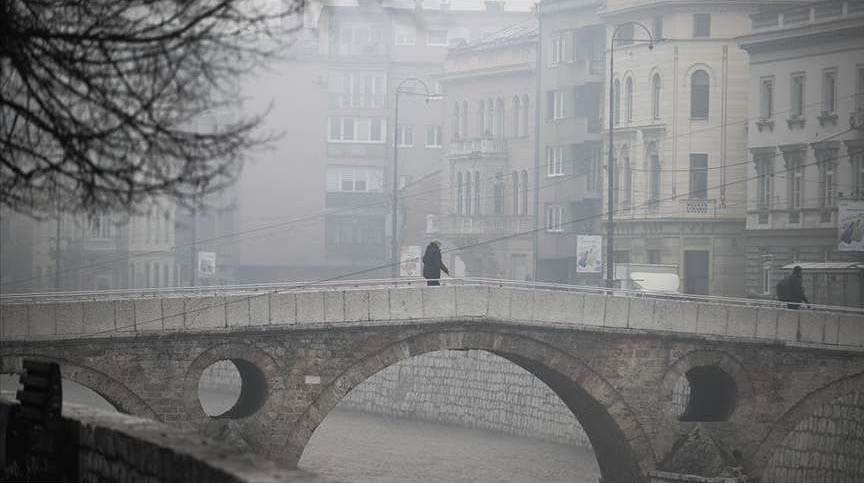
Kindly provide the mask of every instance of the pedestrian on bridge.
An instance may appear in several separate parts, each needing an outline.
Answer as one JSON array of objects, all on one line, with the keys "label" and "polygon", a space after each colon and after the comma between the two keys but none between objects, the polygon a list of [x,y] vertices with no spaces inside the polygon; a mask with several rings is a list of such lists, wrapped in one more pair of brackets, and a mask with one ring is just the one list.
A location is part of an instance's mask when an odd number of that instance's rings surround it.
[{"label": "pedestrian on bridge", "polygon": [[803,288],[803,270],[801,266],[795,266],[791,274],[787,276],[778,283],[776,288],[778,300],[786,302],[789,309],[799,309],[801,302],[809,304]]},{"label": "pedestrian on bridge", "polygon": [[449,275],[449,271],[445,264],[443,263],[440,250],[440,242],[437,240],[430,242],[425,251],[423,257],[423,277],[427,279],[427,286],[439,286],[441,273],[442,270]]}]

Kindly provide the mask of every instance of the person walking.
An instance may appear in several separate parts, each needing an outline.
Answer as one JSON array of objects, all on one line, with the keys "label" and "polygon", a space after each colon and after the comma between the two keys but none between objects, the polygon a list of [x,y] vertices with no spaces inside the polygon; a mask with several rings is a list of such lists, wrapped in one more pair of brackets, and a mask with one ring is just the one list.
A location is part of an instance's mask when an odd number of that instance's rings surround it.
[{"label": "person walking", "polygon": [[799,266],[795,266],[790,274],[780,281],[777,285],[777,296],[779,301],[786,302],[789,309],[799,309],[802,302],[809,304],[803,288],[803,269]]},{"label": "person walking", "polygon": [[440,242],[436,240],[429,243],[423,255],[423,277],[427,279],[427,286],[440,286],[440,275],[442,270],[449,275],[449,270],[443,262],[441,257]]}]

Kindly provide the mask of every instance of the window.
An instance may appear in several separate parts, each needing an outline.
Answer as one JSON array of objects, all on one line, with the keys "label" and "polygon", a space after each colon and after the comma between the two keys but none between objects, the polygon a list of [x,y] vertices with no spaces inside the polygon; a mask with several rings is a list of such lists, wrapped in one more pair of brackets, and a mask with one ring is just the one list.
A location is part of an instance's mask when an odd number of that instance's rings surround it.
[{"label": "window", "polygon": [[456,207],[456,211],[459,215],[463,214],[463,194],[464,190],[463,181],[463,176],[461,172],[457,172],[456,176],[457,182]]},{"label": "window", "polygon": [[485,136],[489,136],[493,134],[493,128],[495,124],[495,108],[493,103],[490,98],[485,104],[485,113],[483,127],[483,133]]},{"label": "window", "polygon": [[426,126],[426,147],[432,148],[436,148],[441,147],[442,133],[442,128],[439,126]]},{"label": "window", "polygon": [[[88,224],[88,236],[92,239],[110,239],[114,237],[114,229],[115,227],[112,213],[102,212],[89,217]],[[157,226],[159,223],[158,211],[155,215]]]},{"label": "window", "polygon": [[472,208],[473,199],[472,184],[472,180],[471,171],[465,173],[465,214],[469,215],[473,213]]},{"label": "window", "polygon": [[513,215],[519,215],[519,207],[520,191],[519,176],[518,172],[514,171],[511,176],[512,182],[512,191]]},{"label": "window", "polygon": [[[784,154],[786,161],[789,200],[788,201],[788,206],[790,210],[796,211],[802,209],[803,199],[803,168],[802,163],[803,153],[800,151],[793,151]],[[789,222],[799,222],[796,219]],[[790,218],[794,217],[790,215]]]},{"label": "window", "polygon": [[621,200],[623,208],[628,209],[632,206],[632,195],[633,191],[632,182],[632,172],[629,153],[629,148],[625,147],[621,158],[621,163],[619,166],[619,176],[621,179]]},{"label": "window", "polygon": [[448,46],[448,33],[446,29],[430,29],[427,33],[427,45],[440,46]]},{"label": "window", "polygon": [[774,85],[774,80],[772,76],[768,78],[762,78],[760,82],[760,118],[765,119],[769,119],[773,117],[773,107]]},{"label": "window", "polygon": [[551,232],[562,232],[562,222],[563,208],[560,206],[547,206],[546,231]]},{"label": "window", "polygon": [[821,208],[831,208],[836,207],[836,170],[837,150],[819,150],[816,155],[819,165],[819,199]]},{"label": "window", "polygon": [[337,166],[329,166],[327,169],[327,192],[383,192],[384,169],[380,167],[359,167]]},{"label": "window", "polygon": [[547,147],[547,176],[558,176],[564,174],[563,167],[563,152],[562,147],[558,146],[554,147]]},{"label": "window", "polygon": [[600,190],[602,181],[602,155],[603,157],[602,147],[598,146],[593,146],[590,150],[590,171],[587,183],[587,187],[589,191],[596,191]]},{"label": "window", "polygon": [[647,252],[647,256],[648,264],[660,264],[661,262],[660,258],[661,254],[661,251],[657,249],[648,249]]},{"label": "window", "polygon": [[657,152],[656,146],[652,146],[649,150],[650,155],[649,156],[650,169],[649,180],[649,204],[656,205],[659,201],[660,197],[661,177],[661,168],[659,156]]},{"label": "window", "polygon": [[528,94],[522,96],[521,110],[522,108],[522,121],[520,124],[522,132],[521,131],[521,136],[527,136],[528,132],[530,112],[529,108],[530,104],[530,100]]},{"label": "window", "polygon": [[834,69],[828,69],[823,72],[822,103],[822,112],[827,114],[836,113],[837,92],[837,71],[835,67]]},{"label": "window", "polygon": [[480,176],[479,171],[475,171],[474,174],[474,214],[478,216],[481,212],[481,187]]},{"label": "window", "polygon": [[399,147],[413,147],[413,127],[409,126],[401,126],[397,128],[397,139]]},{"label": "window", "polygon": [[565,114],[565,104],[564,106],[565,99],[563,90],[555,90],[547,93],[547,101],[548,107],[547,119],[551,119],[555,120],[564,118]]},{"label": "window", "polygon": [[[860,198],[864,196],[864,152],[860,149],[851,155],[851,160],[853,171],[853,175],[854,185],[852,191],[852,196]],[[850,148],[849,151],[854,150]]]},{"label": "window", "polygon": [[694,26],[693,31],[693,37],[710,37],[711,33],[711,14],[694,14],[693,21]]},{"label": "window", "polygon": [[616,126],[620,124],[620,108],[621,90],[620,81],[616,79],[614,83],[613,101],[614,107],[614,112],[613,110],[614,118],[614,123]]},{"label": "window", "polygon": [[519,137],[522,135],[521,120],[522,116],[520,110],[520,100],[518,96],[514,96],[512,103],[513,107],[512,126],[512,137]]},{"label": "window", "polygon": [[383,25],[377,24],[370,25],[342,25],[339,31],[338,53],[342,55],[381,55],[385,53],[384,38],[385,29]]},{"label": "window", "polygon": [[633,81],[631,77],[628,77],[625,82],[625,108],[626,118],[627,122],[631,122],[633,118]]},{"label": "window", "polygon": [[652,116],[655,120],[660,119],[660,111],[661,97],[662,81],[659,73],[655,73],[652,79]]},{"label": "window", "polygon": [[335,142],[378,143],[385,143],[386,123],[384,118],[346,117],[330,117],[328,120],[328,142]]},{"label": "window", "polygon": [[521,214],[528,215],[528,174],[526,170],[522,170],[520,180],[522,190],[521,201]]},{"label": "window", "polygon": [[758,180],[757,195],[757,205],[759,209],[765,210],[770,209],[772,200],[773,156],[768,154],[762,154],[755,157],[755,162]]},{"label": "window", "polygon": [[652,32],[654,40],[658,41],[663,38],[663,16],[654,16],[652,23]]},{"label": "window", "polygon": [[696,70],[691,77],[691,118],[704,119],[709,117],[709,77],[706,71],[702,70]]},{"label": "window", "polygon": [[708,166],[708,154],[690,154],[690,189],[689,198],[702,199],[707,198]]},{"label": "window", "polygon": [[551,57],[550,62],[552,65],[556,65],[564,61],[565,52],[566,48],[566,38],[562,34],[561,36],[552,37],[550,53]]},{"label": "window", "polygon": [[797,73],[792,75],[791,82],[791,88],[790,92],[791,96],[790,107],[790,113],[793,118],[802,117],[804,113],[805,95],[805,77],[803,73]]},{"label": "window", "polygon": [[503,213],[504,209],[504,177],[503,173],[499,171],[495,174],[494,191],[494,207],[493,209],[495,214],[499,214]]},{"label": "window", "polygon": [[618,33],[617,38],[619,42],[619,45],[629,45],[633,44],[634,40],[634,23],[627,23],[629,24],[624,24],[618,27]]},{"label": "window", "polygon": [[346,71],[334,70],[328,74],[328,85],[331,98],[333,104],[340,107],[383,107],[386,100],[386,73],[375,71]]},{"label": "window", "polygon": [[495,109],[495,113],[493,129],[493,135],[497,137],[504,137],[505,115],[504,102],[500,98],[496,100]]},{"label": "window", "polygon": [[[773,290],[771,287],[771,262],[767,261],[762,264],[761,275],[761,282],[762,286],[761,290],[762,294],[768,295],[772,294]],[[764,250],[762,254],[767,254]]]},{"label": "window", "polygon": [[468,137],[470,131],[468,122],[469,116],[469,105],[467,101],[462,102],[460,117],[461,115],[460,131],[459,136],[464,139]]},{"label": "window", "polygon": [[[452,140],[458,140],[464,137],[463,132],[464,129],[461,124],[462,119],[460,115],[460,105],[457,101],[453,106],[451,126],[452,128]],[[428,146],[428,140],[427,143]]]},{"label": "window", "polygon": [[411,25],[397,25],[395,28],[395,45],[416,45],[416,29]]}]

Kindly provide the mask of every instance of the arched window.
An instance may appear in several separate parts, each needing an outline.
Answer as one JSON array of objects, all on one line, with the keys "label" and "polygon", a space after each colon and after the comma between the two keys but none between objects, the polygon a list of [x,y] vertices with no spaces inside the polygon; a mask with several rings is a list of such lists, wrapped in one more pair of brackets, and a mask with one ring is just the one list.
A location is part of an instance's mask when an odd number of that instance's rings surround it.
[{"label": "arched window", "polygon": [[473,214],[473,210],[472,205],[473,201],[472,184],[472,178],[470,172],[465,172],[465,214],[469,215]]},{"label": "arched window", "polygon": [[526,93],[522,98],[522,102],[521,106],[522,110],[522,116],[523,120],[521,124],[521,129],[520,136],[527,136],[529,128],[529,121],[530,111],[529,109],[530,105],[530,101],[529,97]]},{"label": "arched window", "polygon": [[691,118],[708,118],[709,114],[709,77],[706,71],[702,70],[696,70],[691,77]]},{"label": "arched window", "polygon": [[625,146],[622,151],[621,162],[619,166],[619,172],[621,179],[621,197],[622,207],[625,209],[630,209],[632,202],[632,172],[630,162],[629,147]]},{"label": "arched window", "polygon": [[476,121],[476,137],[479,137],[483,135],[485,128],[486,119],[486,115],[485,102],[481,99],[477,104]]},{"label": "arched window", "polygon": [[452,116],[452,126],[453,128],[452,139],[457,140],[462,137],[462,131],[460,125],[461,121],[460,112],[460,106],[458,102],[454,104]]},{"label": "arched window", "polygon": [[615,79],[614,83],[613,94],[614,112],[613,110],[614,121],[614,125],[620,125],[621,101],[621,91],[620,80]]},{"label": "arched window", "polygon": [[521,214],[528,214],[528,175],[526,170],[522,170],[521,174],[521,178],[520,182],[522,186],[521,205]]},{"label": "arched window", "polygon": [[495,123],[493,129],[493,133],[496,137],[503,138],[505,135],[504,131],[505,123],[505,110],[504,103],[502,99],[498,98],[496,102]]},{"label": "arched window", "polygon": [[656,206],[660,198],[661,182],[661,169],[658,151],[656,144],[652,142],[649,146],[647,153],[648,157],[649,170],[648,193],[648,201],[650,206]]},{"label": "arched window", "polygon": [[467,100],[462,102],[461,114],[460,133],[462,138],[468,138],[470,129],[468,121],[469,117],[469,106]]},{"label": "arched window", "polygon": [[512,127],[512,137],[519,137],[521,134],[521,130],[520,126],[521,120],[520,104],[520,100],[518,96],[514,96],[512,103],[513,104]]},{"label": "arched window", "polygon": [[481,214],[481,189],[480,176],[479,171],[474,171],[474,214],[477,215]]},{"label": "arched window", "polygon": [[633,82],[632,77],[628,77],[625,82],[625,108],[626,118],[627,122],[631,122],[633,118]]},{"label": "arched window", "polygon": [[512,176],[512,203],[513,205],[512,210],[514,215],[519,215],[519,176],[517,171],[513,171]]},{"label": "arched window", "polygon": [[456,211],[459,215],[463,214],[463,197],[464,191],[463,180],[463,176],[461,172],[457,172],[456,176],[457,184],[456,207]]},{"label": "arched window", "polygon": [[504,184],[503,173],[499,171],[495,174],[494,199],[494,213],[499,214],[503,213],[504,209]]},{"label": "arched window", "polygon": [[652,79],[652,115],[653,119],[660,119],[660,108],[661,96],[662,82],[659,73],[655,73]]},{"label": "arched window", "polygon": [[484,126],[483,136],[490,136],[493,134],[495,125],[495,107],[492,99],[488,99],[486,103],[486,118]]}]

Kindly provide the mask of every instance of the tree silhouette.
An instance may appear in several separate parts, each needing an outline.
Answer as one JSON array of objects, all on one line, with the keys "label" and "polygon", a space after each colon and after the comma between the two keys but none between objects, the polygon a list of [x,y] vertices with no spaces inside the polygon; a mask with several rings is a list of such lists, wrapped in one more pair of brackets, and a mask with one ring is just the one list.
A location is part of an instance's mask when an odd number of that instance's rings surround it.
[{"label": "tree silhouette", "polygon": [[55,210],[88,211],[119,208],[129,210],[147,198],[168,196],[181,203],[228,185],[237,176],[245,153],[268,139],[258,132],[263,114],[212,123],[214,114],[234,111],[241,102],[238,95],[240,78],[283,49],[289,32],[298,28],[305,0],[1,0],[0,5],[0,206],[38,216]]}]

